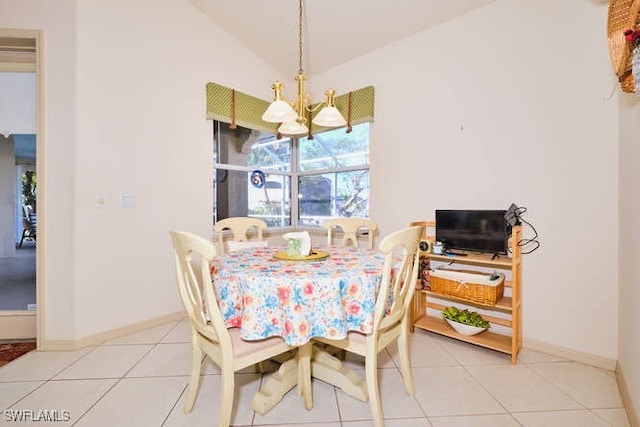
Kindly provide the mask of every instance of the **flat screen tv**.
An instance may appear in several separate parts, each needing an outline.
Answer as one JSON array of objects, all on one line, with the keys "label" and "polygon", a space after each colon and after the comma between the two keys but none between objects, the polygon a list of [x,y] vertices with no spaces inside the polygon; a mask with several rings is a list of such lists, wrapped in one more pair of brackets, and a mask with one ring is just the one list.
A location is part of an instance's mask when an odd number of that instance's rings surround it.
[{"label": "flat screen tv", "polygon": [[508,249],[508,239],[511,232],[511,227],[505,219],[506,210],[436,210],[436,240],[444,243],[446,249],[455,249],[467,251],[498,254],[506,254]]}]

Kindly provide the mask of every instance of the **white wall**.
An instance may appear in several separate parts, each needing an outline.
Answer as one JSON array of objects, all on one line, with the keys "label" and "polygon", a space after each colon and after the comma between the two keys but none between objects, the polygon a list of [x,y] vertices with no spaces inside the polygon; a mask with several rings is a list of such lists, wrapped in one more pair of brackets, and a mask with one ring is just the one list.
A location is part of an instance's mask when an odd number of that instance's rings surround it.
[{"label": "white wall", "polygon": [[341,93],[372,83],[376,88],[375,122],[371,129],[371,216],[381,225],[381,235],[407,225],[410,220],[433,219],[435,208],[506,209],[512,201],[529,209],[525,217],[540,233],[541,248],[523,260],[523,337],[612,359],[617,358],[618,277],[617,272],[617,102],[604,100],[614,82],[607,50],[605,28],[607,7],[582,0],[545,1],[503,0],[362,57],[310,79],[313,94],[332,84]]},{"label": "white wall", "polygon": [[[82,0],[77,8],[77,149],[75,153],[75,220],[74,245],[76,250],[75,295],[78,308],[77,336],[85,336],[180,310],[168,230],[181,229],[212,236],[212,125],[206,119],[205,83],[211,80],[267,99],[275,72],[185,0],[120,0],[114,1]],[[119,206],[122,193],[135,195],[136,207],[128,210]],[[106,209],[95,208],[95,200],[98,193],[107,195]]]},{"label": "white wall", "polygon": [[640,98],[633,95],[622,95],[620,99],[620,222],[620,256],[619,265],[620,269],[619,324],[619,365],[623,374],[637,417],[640,412],[640,352],[640,323],[638,319],[638,303],[640,299],[640,272],[638,268],[638,259],[640,259],[640,226],[637,221],[640,216],[640,139]]},{"label": "white wall", "polygon": [[[211,124],[205,120],[205,82],[214,81],[268,99],[272,80],[283,77],[221,30],[185,0],[100,1],[96,0],[45,2],[34,0],[0,0],[0,28],[44,29],[46,121],[46,223],[54,225],[46,228],[46,320],[45,340],[73,340],[181,310],[176,292],[168,229],[175,228],[211,235],[212,190],[211,177]],[[136,195],[136,207],[130,210],[118,207],[120,193]],[[107,195],[106,209],[95,208],[96,192]]]}]

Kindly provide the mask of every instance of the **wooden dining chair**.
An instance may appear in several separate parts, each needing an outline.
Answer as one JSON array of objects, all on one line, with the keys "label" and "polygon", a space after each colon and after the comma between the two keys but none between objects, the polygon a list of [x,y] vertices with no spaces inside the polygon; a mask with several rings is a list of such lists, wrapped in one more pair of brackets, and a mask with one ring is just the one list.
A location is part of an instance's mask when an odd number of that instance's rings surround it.
[{"label": "wooden dining chair", "polygon": [[198,391],[203,353],[210,358],[221,369],[222,389],[220,395],[220,412],[217,425],[222,427],[229,426],[232,412],[234,395],[234,373],[241,369],[270,359],[292,349],[279,336],[257,341],[243,341],[240,337],[240,330],[236,328],[227,329],[217,303],[216,295],[211,282],[210,263],[217,254],[215,246],[211,241],[190,233],[178,231],[170,231],[175,260],[179,293],[191,323],[191,345],[192,353],[189,383],[183,412],[188,413],[192,410]]},{"label": "wooden dining chair", "polygon": [[419,265],[419,242],[423,234],[424,226],[407,227],[390,234],[381,241],[379,248],[385,255],[383,275],[376,301],[374,312],[373,331],[369,334],[348,331],[347,338],[340,340],[333,340],[321,337],[313,338],[316,341],[357,354],[365,357],[365,375],[370,406],[375,426],[380,427],[384,425],[378,381],[377,355],[392,342],[397,340],[402,375],[407,393],[413,396],[414,388],[410,361],[408,343],[410,324],[411,301],[415,289]]},{"label": "wooden dining chair", "polygon": [[366,218],[346,217],[344,218],[335,218],[327,220],[323,223],[323,228],[327,230],[328,245],[331,246],[332,242],[332,231],[334,227],[342,228],[343,236],[340,246],[346,246],[350,243],[354,246],[359,247],[357,232],[361,229],[366,229],[368,237],[368,249],[374,249],[374,234],[378,227],[376,223]]},{"label": "wooden dining chair", "polygon": [[[218,235],[219,248],[221,253],[225,252],[224,230],[229,229],[232,233],[232,238],[226,241],[227,251],[232,251],[252,247],[259,247],[266,246],[267,242],[263,238],[263,231],[267,226],[266,222],[256,218],[244,217],[231,217],[217,221],[214,226],[214,230]],[[253,240],[247,240],[247,232],[251,229],[255,229],[257,233],[257,238]]]},{"label": "wooden dining chair", "polygon": [[37,218],[31,207],[32,206],[23,206],[23,230],[21,238],[18,247],[21,248],[24,240],[29,239],[35,242],[37,233]]}]

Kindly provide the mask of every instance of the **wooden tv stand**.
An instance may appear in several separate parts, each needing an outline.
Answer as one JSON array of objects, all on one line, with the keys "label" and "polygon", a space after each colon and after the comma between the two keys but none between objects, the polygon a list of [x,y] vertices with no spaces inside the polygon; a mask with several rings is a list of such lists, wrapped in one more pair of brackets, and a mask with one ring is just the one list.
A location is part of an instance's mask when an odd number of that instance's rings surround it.
[{"label": "wooden tv stand", "polygon": [[[412,315],[412,328],[418,328],[488,348],[511,355],[511,363],[516,365],[518,353],[522,346],[522,257],[521,246],[517,243],[522,240],[522,229],[519,225],[513,227],[510,242],[511,257],[502,254],[497,259],[491,254],[482,254],[466,252],[466,256],[437,255],[432,253],[422,253],[421,256],[428,256],[431,264],[451,263],[455,263],[456,267],[474,266],[504,272],[508,280],[505,280],[505,296],[493,306],[479,305],[469,301],[435,293],[421,287],[420,280],[417,284],[418,287],[414,295]],[[489,330],[473,336],[466,336],[458,333],[441,317],[441,310],[450,305],[465,308],[482,310],[481,315],[493,325],[500,325],[510,331],[509,335]],[[426,225],[424,240],[434,241],[435,237],[435,222],[415,222],[410,225]],[[433,315],[427,315],[427,309],[438,312],[439,316]],[[440,302],[434,301],[436,297]]]}]

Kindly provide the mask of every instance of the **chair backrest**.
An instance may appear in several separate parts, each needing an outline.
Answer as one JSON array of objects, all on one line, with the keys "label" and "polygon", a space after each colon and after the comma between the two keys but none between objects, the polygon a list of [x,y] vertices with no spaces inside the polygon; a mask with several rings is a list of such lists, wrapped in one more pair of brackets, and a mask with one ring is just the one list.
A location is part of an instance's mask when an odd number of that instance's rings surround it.
[{"label": "chair backrest", "polygon": [[218,234],[219,248],[221,253],[225,252],[223,230],[228,229],[232,231],[232,240],[238,242],[248,242],[247,237],[247,233],[249,229],[254,228],[257,230],[257,237],[256,241],[263,241],[263,230],[266,229],[267,225],[264,221],[256,218],[244,217],[232,217],[220,220],[214,225],[214,231]]},{"label": "chair backrest", "polygon": [[191,233],[179,231],[170,231],[175,261],[179,294],[189,317],[193,329],[213,343],[219,343],[222,352],[233,351],[231,339],[225,326],[223,318],[218,306],[216,297],[211,280],[210,264],[217,254],[216,248],[211,241]]},{"label": "chair backrest", "polygon": [[374,232],[378,229],[377,223],[365,218],[348,217],[346,218],[335,218],[326,220],[322,227],[328,231],[327,240],[329,247],[332,243],[332,228],[337,227],[342,228],[343,236],[340,246],[347,246],[350,241],[353,246],[359,246],[357,236],[357,230],[364,228],[368,230],[368,245],[369,249],[373,249],[374,246],[373,239]]},{"label": "chair backrest", "polygon": [[424,232],[424,226],[414,226],[399,230],[388,235],[381,241],[379,248],[385,255],[383,276],[376,302],[374,318],[374,331],[384,330],[401,322],[409,313],[409,307],[415,290],[419,267],[419,243]]}]

